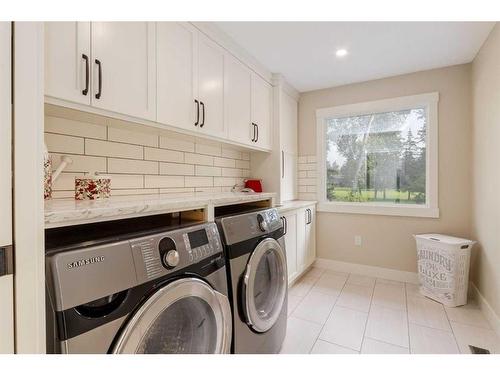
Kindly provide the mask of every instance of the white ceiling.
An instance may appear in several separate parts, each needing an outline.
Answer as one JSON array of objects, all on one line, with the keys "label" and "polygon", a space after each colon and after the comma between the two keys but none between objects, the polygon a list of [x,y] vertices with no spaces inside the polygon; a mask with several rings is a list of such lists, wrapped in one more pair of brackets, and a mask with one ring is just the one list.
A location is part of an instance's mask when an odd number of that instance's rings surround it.
[{"label": "white ceiling", "polygon": [[[359,82],[441,67],[471,62],[494,26],[494,22],[216,22],[218,26],[272,72],[283,74],[287,81],[301,92]],[[336,58],[335,51],[340,48],[348,49],[348,55],[342,58]]]}]

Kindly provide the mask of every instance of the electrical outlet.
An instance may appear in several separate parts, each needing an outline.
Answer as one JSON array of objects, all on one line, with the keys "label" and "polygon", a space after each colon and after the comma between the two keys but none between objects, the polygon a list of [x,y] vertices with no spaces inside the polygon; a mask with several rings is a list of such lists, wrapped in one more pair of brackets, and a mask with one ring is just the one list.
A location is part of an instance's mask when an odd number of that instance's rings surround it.
[{"label": "electrical outlet", "polygon": [[355,235],[354,238],[354,242],[355,246],[362,246],[362,237],[359,235]]}]

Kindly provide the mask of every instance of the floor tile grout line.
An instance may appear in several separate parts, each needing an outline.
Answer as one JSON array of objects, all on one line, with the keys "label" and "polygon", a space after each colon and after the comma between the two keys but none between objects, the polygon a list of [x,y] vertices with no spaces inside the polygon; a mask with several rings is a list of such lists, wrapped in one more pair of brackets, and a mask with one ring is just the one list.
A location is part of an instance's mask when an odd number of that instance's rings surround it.
[{"label": "floor tile grout line", "polygon": [[[318,341],[322,341],[327,343],[330,344],[341,347],[342,348],[347,349],[349,350],[358,352],[358,354],[362,354],[360,352],[360,350],[358,350],[348,347],[344,345],[339,345],[341,344],[331,342],[325,339],[322,339],[318,337],[316,340],[315,345],[317,342]],[[311,350],[311,352],[314,347],[314,344],[313,347]]]},{"label": "floor tile grout line", "polygon": [[407,330],[408,344],[409,353],[412,354],[411,337],[410,339],[409,315],[408,300],[408,296],[406,288],[406,284],[404,284],[405,303],[406,309],[407,326]]},{"label": "floor tile grout line", "polygon": [[366,336],[366,333],[371,310],[373,303],[374,292],[375,290],[377,279],[375,279],[375,283],[373,284],[369,307],[366,320],[364,329],[363,334],[360,350],[360,354],[362,354],[362,351]]},{"label": "floor tile grout line", "polygon": [[408,349],[409,353],[410,352],[409,348],[396,344],[387,342],[379,339],[378,338],[366,337],[370,340],[377,341],[377,342],[393,346],[403,349]]},{"label": "floor tile grout line", "polygon": [[[334,308],[336,305],[339,297],[347,282],[347,280],[349,276],[349,274],[348,273],[345,281],[338,295],[335,297],[335,301],[331,308],[329,313],[324,323],[323,323],[314,343],[309,352],[309,354],[310,354],[320,337],[322,332],[323,332],[324,328],[330,317]],[[318,276],[318,278],[309,291],[308,294],[312,291],[313,288],[316,283],[325,272],[323,270],[323,272],[319,278]],[[322,341],[327,341],[325,340],[324,340]]]}]

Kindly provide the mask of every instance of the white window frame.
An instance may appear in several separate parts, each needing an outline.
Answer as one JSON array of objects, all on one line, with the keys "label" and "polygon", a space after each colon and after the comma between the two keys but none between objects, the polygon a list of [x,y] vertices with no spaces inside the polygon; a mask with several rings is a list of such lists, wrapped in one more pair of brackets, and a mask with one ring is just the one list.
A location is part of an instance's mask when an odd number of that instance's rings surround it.
[{"label": "white window frame", "polygon": [[[325,212],[403,216],[439,218],[438,195],[438,112],[439,92],[422,94],[388,99],[316,109],[317,127],[317,188],[318,211]],[[373,202],[368,203],[338,202],[327,201],[326,192],[326,119],[353,116],[358,116],[376,113],[407,110],[416,108],[425,108],[427,113],[426,148],[426,205],[419,205]]]}]

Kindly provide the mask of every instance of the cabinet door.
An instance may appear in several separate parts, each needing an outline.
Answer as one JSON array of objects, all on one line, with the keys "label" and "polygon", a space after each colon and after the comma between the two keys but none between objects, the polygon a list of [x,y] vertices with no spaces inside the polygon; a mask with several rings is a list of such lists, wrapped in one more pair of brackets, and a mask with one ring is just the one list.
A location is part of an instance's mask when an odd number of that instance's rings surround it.
[{"label": "cabinet door", "polygon": [[234,57],[226,53],[224,57],[224,120],[228,130],[228,139],[249,145],[255,144],[252,140],[254,138],[251,114],[252,72]]},{"label": "cabinet door", "polygon": [[305,209],[301,209],[297,211],[297,269],[300,274],[306,267],[307,250],[306,247],[306,233],[307,217],[308,219],[307,213]]},{"label": "cabinet door", "polygon": [[151,22],[92,22],[92,55],[93,87],[92,106],[144,119],[156,120],[156,57],[155,24]]},{"label": "cabinet door", "polygon": [[[0,22],[0,171],[2,178],[0,182],[0,247],[5,247],[0,255],[5,258],[6,252],[6,248],[12,244],[12,207],[11,158],[12,125],[11,100],[11,22]],[[13,296],[13,275],[6,272],[3,268],[0,277],[0,354],[12,354],[14,351],[14,319]],[[3,258],[0,263],[6,260]]]},{"label": "cabinet door", "polygon": [[222,48],[203,34],[199,33],[198,42],[198,97],[200,101],[200,131],[210,135],[225,138],[227,135],[227,130],[224,123],[224,58],[224,52]]},{"label": "cabinet door", "polygon": [[298,155],[297,144],[297,127],[298,105],[296,100],[287,94],[283,92],[281,96],[280,115],[280,132],[282,149],[286,152],[294,155]]},{"label": "cabinet door", "polygon": [[296,199],[297,191],[297,177],[296,179],[297,171],[297,156],[288,152],[282,151],[281,156],[281,197],[281,201],[286,201]]},{"label": "cabinet door", "polygon": [[297,263],[297,216],[295,212],[291,213],[288,213],[283,216],[285,220],[286,231],[285,236],[285,242],[287,262],[288,280],[289,282],[293,280],[298,274]]},{"label": "cabinet door", "polygon": [[[90,22],[45,22],[45,95],[78,103],[89,105],[92,92],[90,87],[91,82],[90,77],[90,68],[92,65],[90,49]],[[87,77],[87,63],[89,67]]]},{"label": "cabinet door", "polygon": [[[305,250],[306,254],[305,259],[305,268],[309,267],[316,259],[316,243],[315,239],[316,235],[316,217],[315,206],[310,206],[306,209],[305,216],[306,223],[305,228]],[[307,209],[310,211],[308,213]]]},{"label": "cabinet door", "polygon": [[194,130],[197,116],[195,102],[196,94],[197,30],[188,23],[166,22],[157,22],[157,121],[165,124],[190,130]]},{"label": "cabinet door", "polygon": [[258,128],[258,135],[256,145],[262,148],[271,149],[272,125],[272,86],[270,85],[259,76],[255,72],[252,76],[252,122],[256,124]]}]

